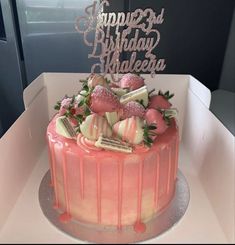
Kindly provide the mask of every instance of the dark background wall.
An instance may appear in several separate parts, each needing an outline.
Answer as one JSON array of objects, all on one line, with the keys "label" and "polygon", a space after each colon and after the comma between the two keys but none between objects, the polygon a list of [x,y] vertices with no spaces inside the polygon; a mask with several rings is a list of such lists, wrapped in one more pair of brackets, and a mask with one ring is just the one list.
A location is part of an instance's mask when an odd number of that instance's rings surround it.
[{"label": "dark background wall", "polygon": [[134,10],[141,6],[144,8],[150,7],[159,12],[161,8],[165,7],[165,16],[164,23],[158,27],[161,33],[161,39],[157,50],[159,55],[166,58],[167,66],[163,73],[184,73],[193,75],[208,87],[209,89],[214,90],[218,88],[228,36],[230,28],[234,5],[234,1],[182,0],[178,0],[174,1],[170,0],[159,0],[155,1],[151,0],[129,0],[129,9]]},{"label": "dark background wall", "polygon": [[[22,100],[22,90],[34,79],[43,72],[89,72],[91,66],[95,61],[87,57],[91,50],[84,43],[81,35],[76,32],[74,26],[74,20],[79,15],[83,15],[85,7],[93,2],[90,0],[7,0],[0,0],[2,4],[3,21],[0,17],[0,25],[6,28],[6,39],[0,42],[0,89],[1,107],[9,102],[15,105],[14,109],[1,111],[0,120],[0,134],[4,132],[19,115],[23,111]],[[122,0],[118,1],[110,0],[111,5],[108,11],[132,11],[138,8],[144,9],[149,7],[158,12],[163,6],[165,9],[164,22],[159,28],[161,39],[156,51],[157,55],[166,59],[167,66],[163,73],[188,74],[193,75],[212,91],[217,89],[221,81],[222,68],[228,66],[223,66],[225,53],[229,56],[229,51],[225,52],[229,38],[235,31],[230,29],[235,4],[235,0],[154,0]],[[14,95],[14,104],[12,101],[12,90]]]}]

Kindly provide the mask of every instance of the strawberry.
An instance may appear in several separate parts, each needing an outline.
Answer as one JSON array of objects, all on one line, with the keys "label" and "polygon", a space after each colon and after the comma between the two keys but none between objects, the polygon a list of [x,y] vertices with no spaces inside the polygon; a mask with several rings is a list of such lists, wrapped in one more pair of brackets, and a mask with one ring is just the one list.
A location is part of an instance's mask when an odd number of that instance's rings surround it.
[{"label": "strawberry", "polygon": [[169,109],[172,105],[168,100],[172,98],[174,95],[175,94],[170,94],[168,90],[166,93],[163,94],[160,90],[159,93],[156,95],[152,95],[150,98],[150,99],[149,103],[148,108],[159,109]]},{"label": "strawberry", "polygon": [[120,83],[120,87],[123,88],[127,88],[131,90],[135,90],[143,86],[144,86],[144,79],[141,77],[135,74],[129,73],[126,74],[121,78]]},{"label": "strawberry", "polygon": [[124,119],[134,116],[139,116],[137,117],[143,118],[145,114],[145,110],[144,106],[139,103],[135,101],[131,101],[123,105],[122,109],[120,110],[122,110],[122,114],[121,118]]},{"label": "strawberry", "polygon": [[106,88],[100,85],[97,85],[94,89],[91,94],[90,101],[90,108],[93,112],[97,113],[101,113],[110,112],[116,111],[120,109],[121,105],[119,101],[119,99],[113,92]]},{"label": "strawberry", "polygon": [[84,137],[85,137],[90,140],[97,140],[101,134],[102,135],[105,137],[111,137],[112,135],[112,130],[107,120],[103,117],[97,114],[92,114],[88,116],[87,116],[80,126],[80,130]]},{"label": "strawberry", "polygon": [[139,144],[143,141],[144,137],[143,138],[144,132],[143,127],[144,123],[143,120],[138,117],[133,116],[133,117],[120,121],[114,124],[113,128],[113,132],[124,141],[125,141],[132,144]]},{"label": "strawberry", "polygon": [[108,87],[108,80],[103,76],[99,74],[91,74],[88,79],[88,83],[87,83],[89,88],[93,88],[98,85],[105,86],[103,87]]},{"label": "strawberry", "polygon": [[68,97],[65,97],[61,102],[59,108],[59,115],[61,116],[65,115],[67,111],[69,111],[70,108],[72,103],[72,98]]},{"label": "strawberry", "polygon": [[145,118],[145,119],[148,125],[155,124],[157,128],[153,131],[157,134],[161,134],[165,132],[168,127],[168,123],[167,122],[164,118],[164,116],[160,111],[153,109],[149,109],[146,111]]},{"label": "strawberry", "polygon": [[110,82],[109,85],[110,88],[119,88],[119,83],[117,82]]}]

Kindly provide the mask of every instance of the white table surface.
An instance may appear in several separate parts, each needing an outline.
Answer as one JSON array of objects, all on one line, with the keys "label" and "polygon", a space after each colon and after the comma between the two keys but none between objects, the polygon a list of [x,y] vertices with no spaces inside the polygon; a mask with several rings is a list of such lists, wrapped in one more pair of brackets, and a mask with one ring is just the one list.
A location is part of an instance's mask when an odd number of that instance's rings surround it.
[{"label": "white table surface", "polygon": [[[3,228],[0,232],[0,243],[82,243],[86,243],[65,234],[52,225],[43,214],[40,207],[38,199],[38,190],[42,179],[48,169],[47,150],[45,147],[33,171],[6,222]],[[228,243],[227,239],[220,225],[204,190],[202,185],[196,175],[189,157],[183,146],[181,144],[180,151],[180,169],[186,178],[190,188],[190,200],[188,208],[185,214],[180,221],[173,228],[156,238],[147,241],[142,243]]]}]

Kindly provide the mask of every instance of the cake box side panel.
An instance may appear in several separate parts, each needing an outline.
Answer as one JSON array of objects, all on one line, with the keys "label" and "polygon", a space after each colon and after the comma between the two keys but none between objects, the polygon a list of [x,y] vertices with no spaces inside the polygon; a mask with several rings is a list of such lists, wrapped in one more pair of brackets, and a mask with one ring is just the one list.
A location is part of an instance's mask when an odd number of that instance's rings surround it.
[{"label": "cake box side panel", "polygon": [[0,191],[1,195],[0,210],[0,228],[2,227],[15,204],[37,161],[39,156],[44,148],[45,144],[45,135],[48,122],[48,113],[46,89],[45,88],[40,91],[26,110],[21,115],[10,128],[0,140],[0,153],[1,157],[0,164]]},{"label": "cake box side panel", "polygon": [[27,109],[40,92],[44,87],[45,89],[44,80],[45,82],[45,78],[44,74],[46,73],[42,73],[25,88],[23,92],[23,97],[25,109]]},{"label": "cake box side panel", "polygon": [[200,179],[210,201],[212,207],[225,234],[230,242],[234,242],[234,137],[221,123],[209,110],[207,105],[200,100],[200,93],[198,96],[195,90],[192,92],[192,86],[188,93],[185,123],[183,134],[183,143],[185,146],[193,164],[192,172]]},{"label": "cake box side panel", "polygon": [[211,100],[211,91],[203,84],[195,78],[194,77],[190,75],[189,80],[189,88],[191,92],[195,94],[202,103],[203,104],[208,108],[209,108]]}]

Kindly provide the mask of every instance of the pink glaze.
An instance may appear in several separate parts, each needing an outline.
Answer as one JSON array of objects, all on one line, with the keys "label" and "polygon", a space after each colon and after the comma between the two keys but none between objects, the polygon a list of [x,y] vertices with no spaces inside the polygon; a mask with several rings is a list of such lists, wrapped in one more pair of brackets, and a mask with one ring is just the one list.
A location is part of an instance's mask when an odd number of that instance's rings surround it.
[{"label": "pink glaze", "polygon": [[59,216],[59,220],[63,223],[68,223],[71,219],[71,215],[65,212],[66,213],[64,213]]},{"label": "pink glaze", "polygon": [[130,120],[131,121],[132,120],[130,131],[130,142],[134,142],[136,135],[137,131],[136,133],[137,129],[137,123],[135,119],[134,121],[132,117]]},{"label": "pink glaze", "polygon": [[66,151],[66,144],[67,146],[66,141],[63,145],[62,143],[62,161],[63,177],[64,192],[65,202],[65,211],[64,216],[69,217],[70,215],[70,202],[68,186],[68,180],[67,178],[69,177],[67,173],[67,168]]},{"label": "pink glaze", "polygon": [[84,166],[83,168],[84,163],[83,162],[83,157],[81,157],[80,160],[80,164],[79,169],[80,167],[79,171],[80,169],[80,187],[81,199],[84,199],[84,172],[83,170]]},{"label": "pink glaze", "polygon": [[170,202],[174,194],[178,163],[178,129],[174,120],[170,127],[163,134],[159,136],[151,148],[146,151],[144,146],[136,147],[132,154],[118,152],[114,152],[103,150],[95,150],[95,146],[89,141],[81,140],[83,137],[79,134],[77,142],[71,139],[64,138],[56,133],[55,128],[55,117],[49,124],[47,131],[51,160],[50,166],[53,186],[55,194],[55,202],[56,206],[63,213],[60,217],[61,222],[68,222],[70,217],[81,222],[92,224],[107,226],[116,226],[119,230],[126,225],[133,225],[136,232],[144,232],[146,228],[144,223],[151,219],[164,209]]},{"label": "pink glaze", "polygon": [[134,229],[136,232],[137,233],[144,233],[146,230],[146,225],[144,223],[137,221],[134,225]]},{"label": "pink glaze", "polygon": [[123,185],[123,163],[121,160],[118,164],[118,221],[117,228],[120,230],[122,227],[121,216],[122,218],[122,199],[123,193],[122,195]]},{"label": "pink glaze", "polygon": [[154,179],[154,207],[157,211],[158,205],[157,207],[158,203],[158,193],[159,187],[158,189],[159,185],[159,171],[160,167],[159,160],[159,154],[157,154],[156,163],[155,162],[156,167]]}]

